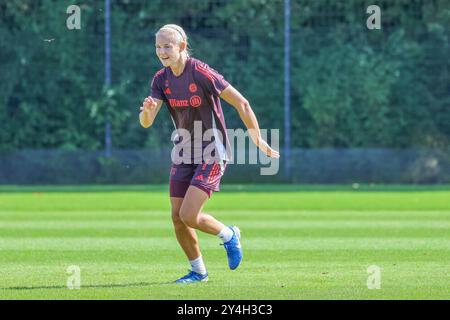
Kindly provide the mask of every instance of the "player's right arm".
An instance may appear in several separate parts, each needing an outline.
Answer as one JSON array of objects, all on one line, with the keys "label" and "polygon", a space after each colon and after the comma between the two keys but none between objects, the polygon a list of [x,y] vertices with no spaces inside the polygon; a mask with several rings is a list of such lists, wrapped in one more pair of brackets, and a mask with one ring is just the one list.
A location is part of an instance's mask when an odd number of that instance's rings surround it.
[{"label": "player's right arm", "polygon": [[142,127],[147,128],[151,126],[162,105],[163,101],[149,96],[144,99],[142,106],[140,108],[139,120]]}]

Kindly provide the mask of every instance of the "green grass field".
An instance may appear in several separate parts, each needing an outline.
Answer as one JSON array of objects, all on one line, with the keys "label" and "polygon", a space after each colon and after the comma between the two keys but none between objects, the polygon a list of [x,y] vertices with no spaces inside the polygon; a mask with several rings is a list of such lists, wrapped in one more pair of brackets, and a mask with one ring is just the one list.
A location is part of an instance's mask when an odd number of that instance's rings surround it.
[{"label": "green grass field", "polygon": [[[175,238],[171,224],[167,186],[45,187],[0,187],[0,299],[450,299],[450,186],[361,186],[355,189],[350,186],[224,186],[222,192],[214,194],[205,210],[227,224],[236,224],[242,229],[244,260],[238,270],[228,271],[225,252],[217,237],[201,234],[200,239],[204,258],[210,274],[210,282],[194,285],[175,285],[170,282],[186,273],[189,266]],[[81,269],[81,289],[67,289],[67,267],[76,265]],[[381,269],[381,288],[369,290],[367,286],[367,267],[375,265]]]}]

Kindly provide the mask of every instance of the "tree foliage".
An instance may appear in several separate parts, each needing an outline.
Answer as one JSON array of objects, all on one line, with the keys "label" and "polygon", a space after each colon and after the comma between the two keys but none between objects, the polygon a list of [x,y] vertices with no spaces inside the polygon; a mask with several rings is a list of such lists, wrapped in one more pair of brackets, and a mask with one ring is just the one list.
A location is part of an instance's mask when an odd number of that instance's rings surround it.
[{"label": "tree foliage", "polygon": [[[263,128],[283,128],[283,43],[283,0],[213,1],[112,0],[111,24],[112,34],[112,87],[104,88],[104,14],[103,1],[78,2],[81,9],[81,30],[66,29],[67,7],[76,2],[61,0],[11,0],[0,3],[0,89],[2,93],[0,100],[0,150],[47,148],[101,150],[104,146],[104,124],[107,119],[112,123],[113,147],[122,149],[155,147],[167,145],[173,127],[166,110],[162,111],[151,131],[141,128],[137,120],[139,104],[148,93],[152,76],[161,67],[154,53],[154,32],[164,23],[178,23],[186,28],[195,56],[218,70],[248,98]],[[448,147],[450,134],[450,74],[449,43],[450,7],[446,0],[412,0],[379,1],[382,11],[382,30],[366,29],[367,9],[371,1],[293,0],[291,14],[292,34],[291,55],[293,144],[299,147]],[[228,127],[244,127],[232,108],[224,106]]]}]

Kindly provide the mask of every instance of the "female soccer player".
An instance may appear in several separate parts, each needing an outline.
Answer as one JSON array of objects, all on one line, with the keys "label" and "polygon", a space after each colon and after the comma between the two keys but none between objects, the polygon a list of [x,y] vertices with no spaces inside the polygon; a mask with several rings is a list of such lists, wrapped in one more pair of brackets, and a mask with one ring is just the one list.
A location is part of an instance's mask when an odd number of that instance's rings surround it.
[{"label": "female soccer player", "polygon": [[[143,101],[139,118],[141,125],[145,128],[151,127],[164,101],[176,128],[177,136],[173,138],[177,152],[172,152],[172,164],[169,182],[173,224],[178,242],[189,260],[192,268],[188,274],[175,281],[181,283],[208,281],[208,275],[200,250],[196,230],[218,236],[222,241],[227,254],[229,268],[235,270],[242,260],[242,250],[240,242],[240,230],[235,226],[229,227],[202,211],[203,207],[213,191],[219,191],[219,184],[229,158],[225,145],[229,147],[224,118],[220,102],[220,97],[236,108],[242,120],[248,129],[253,142],[269,157],[278,158],[280,154],[271,148],[262,138],[257,120],[247,100],[225,80],[223,76],[203,62],[189,56],[188,39],[183,29],[179,25],[170,24],[162,27],[156,34],[156,53],[164,67],[154,75],[151,86],[151,94]],[[212,142],[214,151],[208,157],[208,147]],[[210,139],[202,138],[209,131]]]}]

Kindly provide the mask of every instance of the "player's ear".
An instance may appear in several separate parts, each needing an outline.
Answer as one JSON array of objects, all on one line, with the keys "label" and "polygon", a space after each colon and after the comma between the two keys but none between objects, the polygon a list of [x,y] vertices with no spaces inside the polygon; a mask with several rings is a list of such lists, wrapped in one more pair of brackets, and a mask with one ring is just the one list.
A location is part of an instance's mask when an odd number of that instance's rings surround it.
[{"label": "player's ear", "polygon": [[187,46],[186,42],[181,42],[180,45],[180,52],[186,50]]}]

